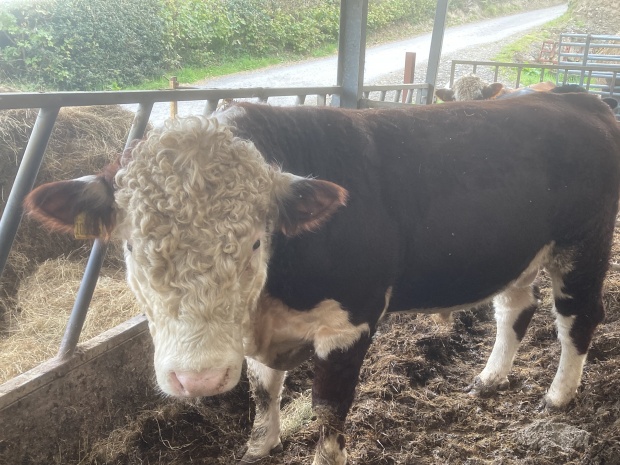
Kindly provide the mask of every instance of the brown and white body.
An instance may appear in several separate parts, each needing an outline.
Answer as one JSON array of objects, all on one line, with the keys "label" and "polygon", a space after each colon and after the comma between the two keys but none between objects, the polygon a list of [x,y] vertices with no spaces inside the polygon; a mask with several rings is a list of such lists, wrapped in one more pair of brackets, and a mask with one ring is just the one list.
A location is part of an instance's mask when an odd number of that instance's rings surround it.
[{"label": "brown and white body", "polygon": [[343,426],[353,399],[361,365],[382,314],[396,311],[442,312],[494,299],[498,335],[488,363],[472,385],[472,392],[490,392],[506,385],[506,378],[537,303],[531,284],[541,266],[552,276],[561,356],[557,374],[545,398],[546,406],[563,407],[575,396],[592,334],[604,315],[601,292],[609,257],[620,184],[620,132],[608,107],[592,96],[537,94],[514,101],[470,102],[392,110],[345,110],[326,108],[284,108],[246,104],[234,105],[215,117],[182,119],[154,132],[100,176],[41,186],[30,195],[26,208],[52,228],[71,231],[77,214],[84,212],[96,234],[124,239],[129,283],[145,310],[154,342],[157,383],[166,394],[182,397],[214,395],[230,390],[240,379],[244,357],[248,357],[248,374],[258,410],[243,463],[253,462],[280,445],[279,402],[285,371],[312,357],[315,367],[312,401],[321,432],[314,465],[333,465],[347,462]]}]

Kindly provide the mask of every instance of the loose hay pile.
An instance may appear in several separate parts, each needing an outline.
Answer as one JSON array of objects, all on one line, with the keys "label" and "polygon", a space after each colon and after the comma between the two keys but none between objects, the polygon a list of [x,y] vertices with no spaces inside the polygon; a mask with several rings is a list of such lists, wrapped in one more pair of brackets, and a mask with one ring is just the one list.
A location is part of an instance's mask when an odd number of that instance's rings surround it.
[{"label": "loose hay pile", "polygon": [[[11,318],[4,338],[0,340],[0,384],[56,355],[66,326],[85,267],[85,260],[73,261],[63,258],[46,261],[29,277],[21,283],[17,296],[17,302],[21,310],[20,314]],[[134,296],[128,288],[123,270],[104,268],[99,278],[80,339],[81,343],[137,315],[140,311]]]},{"label": "loose hay pile", "polygon": [[[0,383],[54,356],[58,349],[84,268],[84,261],[90,250],[89,244],[72,240],[67,235],[48,233],[37,223],[24,217],[12,248],[5,270],[0,280]],[[116,105],[91,107],[63,108],[59,114],[37,180],[37,184],[83,176],[98,172],[121,152],[133,120],[133,114]],[[100,280],[82,338],[86,340],[138,313],[124,279],[122,252],[119,244],[113,244],[109,249],[105,263],[107,270]],[[37,115],[37,110],[1,110],[0,115],[0,216],[3,211]]]},{"label": "loose hay pile", "polygon": [[[490,307],[458,312],[452,326],[441,325],[424,315],[398,315],[389,317],[381,326],[364,364],[356,398],[346,428],[351,465],[523,465],[620,465],[620,273],[614,272],[608,276],[605,290],[606,320],[597,330],[588,358],[579,395],[564,412],[546,412],[539,410],[540,401],[555,372],[559,358],[559,346],[551,312],[552,299],[548,278],[540,276],[544,302],[535,316],[518,354],[510,377],[510,389],[487,398],[473,397],[463,391],[483,367],[492,347],[495,325]],[[190,463],[229,464],[241,455],[250,430],[253,412],[245,380],[230,393],[189,403],[167,400],[144,411],[124,429],[120,429],[85,453],[80,465],[132,465],[143,464],[178,465]],[[290,373],[286,381],[283,402],[286,415],[297,419],[282,437],[284,451],[261,461],[260,465],[299,465],[311,463],[319,431],[308,412],[312,373],[310,365],[305,364]],[[617,232],[614,248],[614,260],[620,260],[620,237]]]},{"label": "loose hay pile", "polygon": [[[59,113],[36,184],[94,174],[121,152],[134,115],[118,106],[98,106],[93,107],[63,108]],[[3,275],[0,279],[0,335],[6,328],[6,319],[13,317],[19,312],[15,298],[20,281],[30,274],[43,261],[72,253],[77,259],[86,256],[88,248],[82,242],[74,241],[65,235],[47,233],[39,225],[25,218],[19,230]],[[37,115],[37,110],[0,110],[0,216],[3,211]],[[119,253],[110,253],[107,264],[120,269]]]}]

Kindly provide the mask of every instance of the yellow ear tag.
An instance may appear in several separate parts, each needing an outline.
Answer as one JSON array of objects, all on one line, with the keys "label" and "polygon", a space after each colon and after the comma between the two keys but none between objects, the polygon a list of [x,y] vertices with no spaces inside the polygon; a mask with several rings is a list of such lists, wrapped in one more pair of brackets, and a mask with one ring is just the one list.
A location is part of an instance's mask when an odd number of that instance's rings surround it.
[{"label": "yellow ear tag", "polygon": [[[75,217],[74,222],[74,235],[76,239],[81,240],[96,239],[101,234],[102,228],[101,220],[95,221],[88,216],[87,212],[81,212]],[[98,230],[95,230],[95,225],[98,226]]]}]

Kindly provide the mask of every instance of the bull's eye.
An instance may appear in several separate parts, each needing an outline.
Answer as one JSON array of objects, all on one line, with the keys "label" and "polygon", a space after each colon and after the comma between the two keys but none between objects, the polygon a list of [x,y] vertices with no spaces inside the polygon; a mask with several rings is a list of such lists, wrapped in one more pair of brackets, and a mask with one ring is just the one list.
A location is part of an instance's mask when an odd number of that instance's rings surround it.
[{"label": "bull's eye", "polygon": [[253,244],[252,248],[253,250],[257,250],[260,246],[261,244],[260,240],[258,240]]}]

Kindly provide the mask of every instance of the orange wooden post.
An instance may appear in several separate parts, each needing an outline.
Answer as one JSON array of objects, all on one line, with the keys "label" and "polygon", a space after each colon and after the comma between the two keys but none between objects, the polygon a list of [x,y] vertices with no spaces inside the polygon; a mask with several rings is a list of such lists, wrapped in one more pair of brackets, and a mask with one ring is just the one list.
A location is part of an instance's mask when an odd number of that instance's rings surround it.
[{"label": "orange wooden post", "polygon": [[[405,59],[404,77],[403,82],[405,84],[412,84],[414,81],[416,54],[415,52],[406,52]],[[404,91],[402,95],[402,102],[406,103],[408,92],[414,92],[412,91]]]}]

